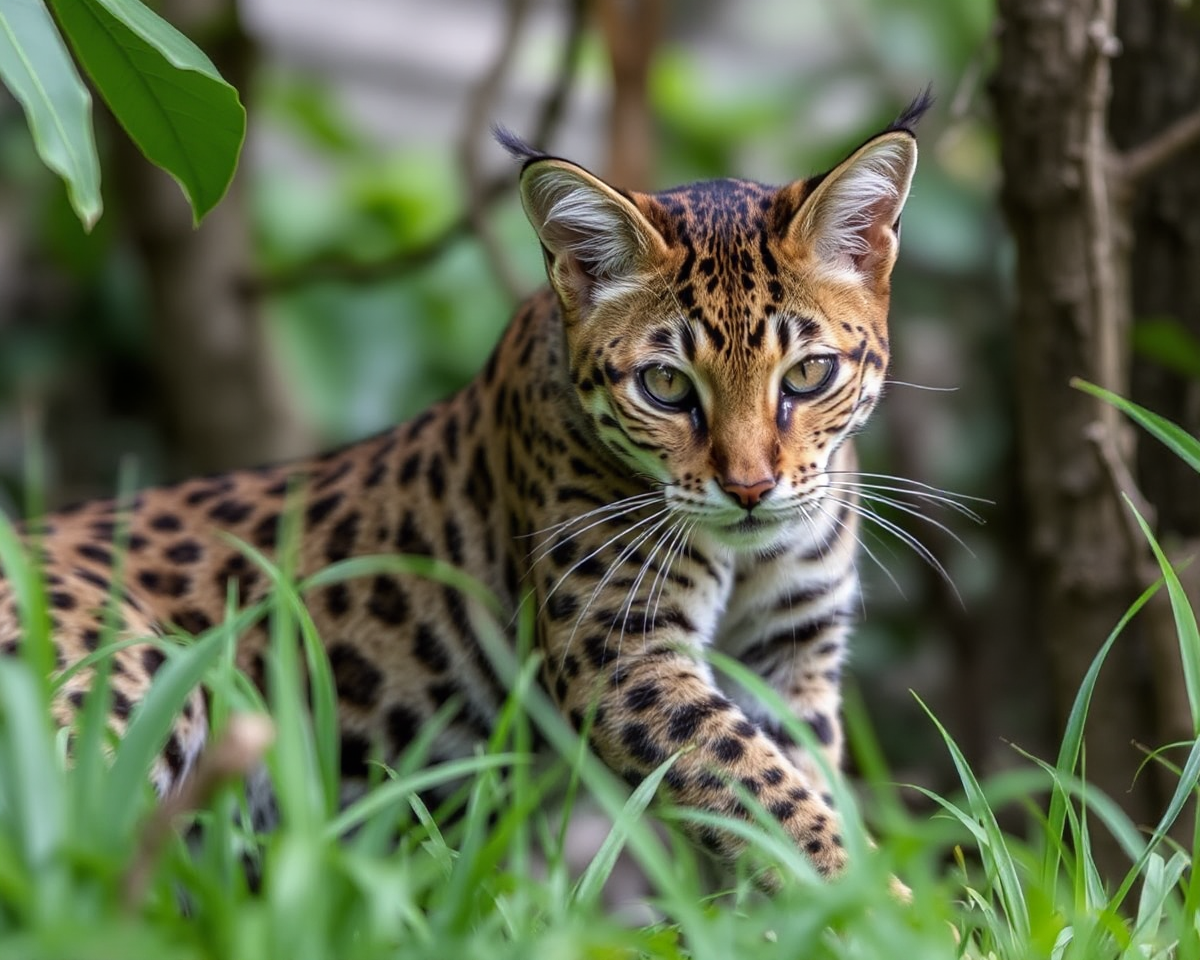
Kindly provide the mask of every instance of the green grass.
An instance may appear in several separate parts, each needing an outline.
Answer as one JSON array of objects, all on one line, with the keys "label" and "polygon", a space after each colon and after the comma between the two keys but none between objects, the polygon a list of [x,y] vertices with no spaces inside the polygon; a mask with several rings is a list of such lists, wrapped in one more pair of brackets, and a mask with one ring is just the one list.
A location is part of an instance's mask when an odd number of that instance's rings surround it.
[{"label": "green grass", "polygon": [[[197,638],[163,642],[169,658],[119,744],[104,730],[110,645],[91,658],[97,680],[76,721],[71,747],[49,719],[49,701],[63,678],[53,676],[46,597],[10,526],[0,521],[0,561],[19,598],[27,640],[19,657],[0,658],[0,958],[59,960],[405,958],[721,960],[771,958],[998,958],[1200,960],[1200,879],[1189,869],[1200,845],[1200,819],[1192,824],[1192,849],[1171,847],[1165,832],[1187,811],[1200,779],[1200,745],[1188,744],[1175,795],[1151,830],[1139,830],[1083,777],[1084,727],[1098,673],[1123,628],[1162,583],[1147,590],[1103,645],[1077,696],[1057,758],[1027,758],[1018,771],[982,783],[934,716],[963,785],[956,797],[926,793],[942,814],[920,821],[906,814],[859,705],[849,697],[846,725],[866,786],[854,795],[839,786],[853,866],[835,883],[821,883],[768,817],[724,823],[750,840],[754,863],[772,863],[784,879],[782,891],[768,898],[744,874],[715,891],[699,857],[677,832],[650,829],[650,811],[671,824],[698,815],[653,806],[653,793],[666,765],[632,793],[584,749],[538,688],[527,617],[515,657],[495,622],[483,640],[512,693],[489,744],[470,760],[429,765],[427,748],[450,712],[439,713],[395,769],[379,768],[375,788],[343,810],[338,803],[335,697],[327,661],[300,597],[307,587],[385,571],[415,571],[474,591],[483,611],[495,607],[454,569],[416,558],[358,558],[333,566],[302,584],[247,547],[276,586],[271,598]],[[198,681],[210,687],[217,738],[245,713],[269,708],[278,735],[266,758],[283,822],[268,835],[252,835],[237,814],[246,804],[241,780],[228,780],[166,832],[146,775],[187,692]],[[586,794],[614,821],[609,837],[581,876],[568,869],[558,804],[570,809]],[[649,879],[655,924],[632,926],[607,912],[601,894],[618,855],[632,855]],[[267,704],[232,664],[237,631],[270,609],[272,629]],[[1197,627],[1177,579],[1155,546],[1174,611],[1193,711],[1200,702]],[[455,796],[462,816],[445,829],[414,794],[440,783],[463,783]],[[1098,830],[1111,831],[1129,858],[1127,875],[1101,879],[1091,849]],[[1006,832],[996,814],[1002,807],[1026,812],[1023,832]],[[529,748],[536,730],[559,759],[533,764]],[[901,904],[887,892],[893,874],[913,887],[913,904]],[[1197,441],[1170,431],[1169,440],[1200,461]],[[736,664],[714,658],[714,667],[751,686]],[[247,881],[247,859],[262,876],[257,891]],[[189,843],[183,834],[192,821],[204,828]],[[307,691],[297,682],[302,661],[311,680]],[[872,852],[863,819],[879,845]]]}]

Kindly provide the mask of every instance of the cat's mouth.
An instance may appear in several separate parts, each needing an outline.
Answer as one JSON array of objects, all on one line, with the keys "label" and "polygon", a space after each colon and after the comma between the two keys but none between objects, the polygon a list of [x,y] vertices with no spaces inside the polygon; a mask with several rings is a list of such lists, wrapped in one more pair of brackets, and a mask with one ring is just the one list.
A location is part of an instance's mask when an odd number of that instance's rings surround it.
[{"label": "cat's mouth", "polygon": [[732,532],[741,533],[751,533],[758,532],[776,525],[776,521],[772,518],[766,518],[749,513],[739,521],[726,527]]}]

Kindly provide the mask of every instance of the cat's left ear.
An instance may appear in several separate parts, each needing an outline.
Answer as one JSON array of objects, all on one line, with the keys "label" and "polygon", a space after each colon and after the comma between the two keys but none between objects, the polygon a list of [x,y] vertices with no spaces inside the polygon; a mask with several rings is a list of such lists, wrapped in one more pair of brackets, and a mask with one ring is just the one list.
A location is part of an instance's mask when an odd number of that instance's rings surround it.
[{"label": "cat's left ear", "polygon": [[584,313],[605,297],[623,292],[667,253],[664,239],[630,198],[577,165],[556,158],[535,158],[526,164],[521,177],[521,194],[526,214],[542,242],[550,282],[563,299]]},{"label": "cat's left ear", "polygon": [[867,142],[826,176],[808,193],[784,232],[800,257],[813,260],[817,270],[885,289],[898,249],[900,214],[909,192],[917,160],[916,138],[907,130],[890,130]]}]

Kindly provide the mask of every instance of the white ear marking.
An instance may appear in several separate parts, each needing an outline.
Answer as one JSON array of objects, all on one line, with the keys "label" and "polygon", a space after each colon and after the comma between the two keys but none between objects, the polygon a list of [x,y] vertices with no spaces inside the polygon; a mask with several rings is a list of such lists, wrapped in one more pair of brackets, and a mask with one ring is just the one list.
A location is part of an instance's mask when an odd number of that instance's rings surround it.
[{"label": "white ear marking", "polygon": [[588,272],[599,277],[613,277],[623,275],[646,249],[645,239],[638,233],[630,229],[628,222],[614,206],[612,200],[583,182],[568,171],[552,169],[539,175],[530,188],[530,197],[536,209],[542,211],[540,232],[551,247],[571,254],[588,268]]},{"label": "white ear marking", "polygon": [[915,167],[915,143],[909,135],[899,134],[879,139],[865,146],[820,184],[802,207],[797,235],[809,242],[817,260],[832,268],[860,271],[863,261],[878,253],[889,261],[895,250],[895,235],[892,231],[907,197]]}]

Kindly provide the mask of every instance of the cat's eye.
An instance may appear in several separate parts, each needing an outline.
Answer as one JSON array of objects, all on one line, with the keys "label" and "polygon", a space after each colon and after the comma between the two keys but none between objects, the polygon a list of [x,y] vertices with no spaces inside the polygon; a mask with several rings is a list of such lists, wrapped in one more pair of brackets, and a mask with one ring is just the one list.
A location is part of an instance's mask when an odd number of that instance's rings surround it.
[{"label": "cat's eye", "polygon": [[655,365],[644,368],[640,373],[640,381],[643,388],[652,399],[663,405],[671,407],[685,407],[693,396],[693,386],[689,378],[679,370],[663,365]]},{"label": "cat's eye", "polygon": [[812,395],[822,391],[831,384],[836,367],[836,358],[832,356],[814,356],[801,361],[793,366],[784,374],[782,382],[785,392],[794,395]]}]

